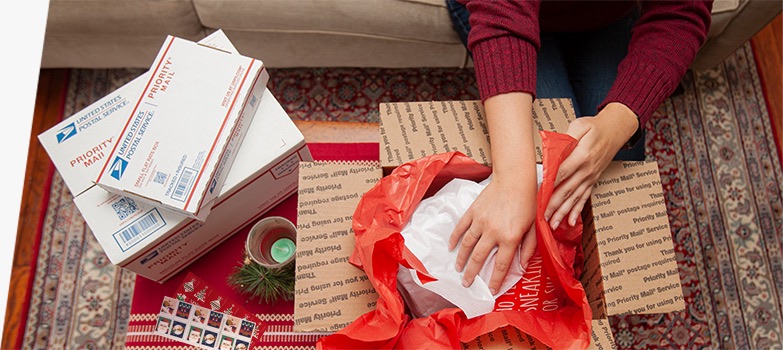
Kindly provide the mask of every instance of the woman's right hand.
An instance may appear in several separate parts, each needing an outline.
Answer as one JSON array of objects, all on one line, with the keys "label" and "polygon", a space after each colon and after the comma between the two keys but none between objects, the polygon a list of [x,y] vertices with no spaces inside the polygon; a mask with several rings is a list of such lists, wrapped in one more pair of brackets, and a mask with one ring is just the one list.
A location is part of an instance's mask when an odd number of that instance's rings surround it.
[{"label": "woman's right hand", "polygon": [[496,246],[498,250],[495,257],[495,265],[488,285],[492,294],[496,294],[511,266],[517,249],[521,246],[520,263],[524,269],[535,251],[536,241],[533,222],[535,218],[536,198],[535,166],[532,170],[533,178],[531,189],[530,181],[519,181],[526,176],[521,174],[515,179],[498,179],[494,176],[488,185],[479,195],[459,221],[451,235],[449,243],[449,250],[454,250],[459,242],[459,249],[455,268],[460,272],[464,270],[463,285],[468,288],[473,282],[475,277],[483,267],[487,258]]}]

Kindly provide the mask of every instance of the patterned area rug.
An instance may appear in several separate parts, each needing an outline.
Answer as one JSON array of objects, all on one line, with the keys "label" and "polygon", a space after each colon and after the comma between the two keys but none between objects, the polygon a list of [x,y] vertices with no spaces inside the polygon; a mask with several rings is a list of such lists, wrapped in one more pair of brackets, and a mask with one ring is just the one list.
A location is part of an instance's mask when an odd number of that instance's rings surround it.
[{"label": "patterned area rug", "polygon": [[[647,127],[647,156],[659,163],[687,309],[666,315],[622,316],[610,318],[618,347],[625,349],[656,348],[728,348],[751,349],[780,348],[783,343],[783,316],[780,302],[783,297],[783,258],[780,245],[783,234],[783,176],[752,51],[748,43],[715,69],[690,73],[683,79],[684,93],[666,100]],[[104,349],[123,348],[135,276],[110,264],[72,202],[72,197],[57,173],[52,182],[23,344],[24,348],[85,348]],[[293,119],[378,122],[378,102],[478,99],[472,70],[450,69],[341,69],[270,69],[270,89]],[[142,70],[72,70],[65,116],[81,109],[140,74]]]}]

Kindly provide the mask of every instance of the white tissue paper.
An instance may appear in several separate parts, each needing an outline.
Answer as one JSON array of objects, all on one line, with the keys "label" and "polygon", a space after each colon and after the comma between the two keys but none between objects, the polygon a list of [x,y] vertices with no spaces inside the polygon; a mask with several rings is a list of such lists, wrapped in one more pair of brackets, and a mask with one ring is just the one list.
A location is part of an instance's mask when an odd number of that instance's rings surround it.
[{"label": "white tissue paper", "polygon": [[[398,273],[399,290],[415,317],[425,317],[444,308],[455,307],[462,309],[468,319],[493,312],[496,297],[504,293],[519,281],[524,273],[519,262],[521,252],[517,249],[512,265],[498,292],[493,296],[488,286],[494,266],[497,247],[494,248],[471,286],[467,288],[462,286],[463,273],[457,272],[455,266],[458,249],[448,250],[449,238],[457,223],[480,193],[491,182],[491,177],[479,183],[463,179],[454,179],[432,196],[421,201],[401,233],[405,241],[405,245],[423,264],[431,276],[438,280],[424,284],[419,280],[415,270],[400,266]],[[539,163],[537,170],[538,185],[542,180],[542,167]]]}]

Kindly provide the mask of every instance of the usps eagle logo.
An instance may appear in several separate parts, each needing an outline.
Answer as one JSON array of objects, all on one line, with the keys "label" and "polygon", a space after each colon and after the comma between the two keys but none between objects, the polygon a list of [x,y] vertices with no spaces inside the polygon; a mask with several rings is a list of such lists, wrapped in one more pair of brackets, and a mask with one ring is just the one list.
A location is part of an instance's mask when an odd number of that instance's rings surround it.
[{"label": "usps eagle logo", "polygon": [[68,125],[59,130],[56,135],[57,140],[58,144],[63,142],[73,136],[76,135],[77,131],[75,126],[74,123],[72,123]]},{"label": "usps eagle logo", "polygon": [[126,168],[129,162],[117,156],[111,165],[110,170],[110,176],[118,180],[120,180],[123,175]]}]

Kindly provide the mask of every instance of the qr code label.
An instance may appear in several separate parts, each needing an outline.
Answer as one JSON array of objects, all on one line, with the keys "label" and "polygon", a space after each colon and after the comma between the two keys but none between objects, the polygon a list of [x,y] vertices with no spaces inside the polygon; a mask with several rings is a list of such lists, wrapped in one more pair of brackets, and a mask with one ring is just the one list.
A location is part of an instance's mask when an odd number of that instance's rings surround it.
[{"label": "qr code label", "polygon": [[131,199],[126,197],[122,197],[117,201],[112,204],[112,207],[120,220],[123,220],[137,211],[138,207],[136,203]]},{"label": "qr code label", "polygon": [[165,181],[167,176],[166,175],[166,174],[159,171],[158,171],[155,176],[153,180],[154,183],[163,184],[164,184]]}]

